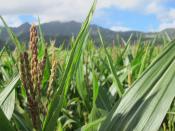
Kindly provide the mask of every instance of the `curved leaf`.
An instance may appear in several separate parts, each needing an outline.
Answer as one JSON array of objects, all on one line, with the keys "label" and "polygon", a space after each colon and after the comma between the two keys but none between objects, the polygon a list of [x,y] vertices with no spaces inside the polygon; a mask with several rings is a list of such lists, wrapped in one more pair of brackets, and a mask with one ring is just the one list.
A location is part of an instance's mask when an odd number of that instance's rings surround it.
[{"label": "curved leaf", "polygon": [[18,75],[13,79],[12,80],[4,89],[0,94],[0,106],[4,112],[4,113],[9,120],[11,119],[14,109],[15,101],[15,93],[14,88],[17,83],[19,79],[19,75]]},{"label": "curved leaf", "polygon": [[142,75],[133,85],[123,97],[120,102],[118,106],[117,103],[110,113],[107,118],[103,123],[100,129],[100,131],[109,131],[107,130],[114,131],[118,130],[122,131],[124,130],[127,131],[133,130],[142,131],[147,131],[149,130],[154,131],[158,130],[175,96],[174,89],[175,91],[175,85],[174,87],[175,79],[175,59],[175,52],[174,54],[175,48],[175,41],[173,41],[154,62],[148,68]]}]

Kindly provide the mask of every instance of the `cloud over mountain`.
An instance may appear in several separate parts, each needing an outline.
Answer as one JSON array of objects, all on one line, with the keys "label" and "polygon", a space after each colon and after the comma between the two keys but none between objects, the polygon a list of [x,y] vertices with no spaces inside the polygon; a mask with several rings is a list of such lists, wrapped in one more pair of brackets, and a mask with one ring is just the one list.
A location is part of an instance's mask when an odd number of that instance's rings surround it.
[{"label": "cloud over mountain", "polygon": [[[37,20],[37,16],[41,17],[42,22],[47,22],[55,20],[64,21],[68,21],[73,20],[81,22],[86,16],[92,4],[93,0],[20,0],[22,1],[16,0],[0,0],[1,4],[0,5],[0,14],[4,16],[5,19],[10,26],[17,26],[24,22],[26,20],[23,18],[21,18],[21,16],[26,15],[32,18],[35,23]],[[152,14],[156,16],[159,22],[159,30],[167,27],[174,26],[175,20],[175,11],[174,7],[165,6],[168,1],[170,3],[174,1],[172,0],[119,0],[98,0],[97,9],[95,15],[95,16],[99,16],[103,18],[103,15],[106,15],[108,12],[103,11],[106,9],[117,8],[118,10],[133,11],[137,11],[141,13],[142,14]],[[111,27],[119,28],[120,30],[123,26],[126,27],[128,26],[124,25],[120,27],[114,23]],[[106,13],[101,13],[101,12],[105,12]]]}]

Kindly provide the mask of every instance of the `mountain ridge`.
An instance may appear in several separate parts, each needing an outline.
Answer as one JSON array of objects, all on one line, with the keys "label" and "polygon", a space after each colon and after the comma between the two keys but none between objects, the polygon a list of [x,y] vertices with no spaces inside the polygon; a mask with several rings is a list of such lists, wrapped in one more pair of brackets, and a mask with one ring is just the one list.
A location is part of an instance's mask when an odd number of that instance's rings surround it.
[{"label": "mountain ridge", "polygon": [[[166,32],[172,38],[174,38],[175,36],[175,28],[168,28],[163,30],[159,32],[152,32],[132,31],[114,31],[94,24],[91,24],[90,27],[91,32],[91,36],[97,44],[97,46],[99,42],[99,38],[97,30],[99,29],[107,44],[112,45],[113,41],[116,40],[116,37],[119,36],[126,40],[130,37],[131,34],[133,34],[133,38],[132,39],[133,41],[137,39],[141,36],[146,40],[147,40],[151,39],[157,35],[162,34],[163,34]],[[74,21],[64,22],[56,21],[52,21],[50,22],[41,24],[41,27],[44,35],[46,39],[46,41],[48,41],[52,39],[55,39],[56,41],[57,46],[58,46],[63,43],[64,40],[68,46],[69,42],[69,41],[72,36],[77,36],[78,33],[81,27],[82,23]],[[21,41],[26,43],[29,39],[29,31],[31,24],[30,24],[26,22],[17,27],[10,27],[20,40]],[[7,32],[5,28],[4,27],[0,27],[1,31],[0,36],[0,47],[2,46],[3,42],[9,41],[9,37]]]}]

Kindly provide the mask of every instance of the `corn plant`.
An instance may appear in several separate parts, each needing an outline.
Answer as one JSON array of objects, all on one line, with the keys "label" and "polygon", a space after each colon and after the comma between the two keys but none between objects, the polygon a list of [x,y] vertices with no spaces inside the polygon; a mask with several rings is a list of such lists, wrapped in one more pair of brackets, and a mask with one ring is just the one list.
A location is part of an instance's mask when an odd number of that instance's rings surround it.
[{"label": "corn plant", "polygon": [[143,42],[141,36],[134,46],[131,41],[133,35],[126,41],[119,37],[116,43],[111,47],[106,47],[107,43],[103,40],[103,37],[98,30],[101,43],[101,47],[96,47],[94,41],[90,36],[89,25],[95,10],[96,0],[83,24],[77,37],[70,40],[71,45],[69,49],[54,46],[54,40],[46,44],[40,25],[40,19],[38,26],[32,25],[30,29],[30,39],[27,48],[18,40],[18,38],[8,26],[2,17],[1,18],[12,42],[15,44],[16,48],[14,51],[9,50],[7,44],[0,52],[0,130],[5,131],[52,131],[56,130],[61,131],[127,131],[135,130],[140,131],[144,130],[147,131],[167,130],[174,131],[174,127],[175,121],[174,117],[175,113],[174,98],[174,78],[175,72],[174,68],[175,64],[174,60],[175,40],[170,40],[167,34],[163,45],[155,45],[156,40]]}]

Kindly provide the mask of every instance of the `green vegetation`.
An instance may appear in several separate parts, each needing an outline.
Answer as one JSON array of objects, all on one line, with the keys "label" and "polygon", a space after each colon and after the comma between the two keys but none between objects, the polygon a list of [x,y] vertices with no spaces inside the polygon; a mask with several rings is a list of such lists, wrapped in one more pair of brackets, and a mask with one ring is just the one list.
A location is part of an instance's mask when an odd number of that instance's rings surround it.
[{"label": "green vegetation", "polygon": [[174,127],[175,121],[174,117],[175,113],[174,99],[175,95],[174,91],[175,89],[175,60],[175,42],[168,39],[164,39],[164,45],[155,45],[156,39],[143,44],[138,40],[135,45],[130,45],[131,36],[126,43],[123,39],[123,44],[117,43],[112,47],[105,47],[106,43],[105,44],[99,30],[99,37],[102,45],[98,48],[95,47],[94,42],[89,36],[89,26],[96,5],[95,1],[76,39],[70,39],[71,49],[58,48],[54,47],[54,42],[46,44],[40,27],[37,32],[36,26],[32,26],[30,32],[30,37],[29,48],[24,46],[20,42],[5,22],[1,16],[1,18],[8,32],[11,39],[16,47],[15,51],[10,51],[6,45],[0,52],[0,130],[5,131],[30,131],[35,130],[40,131],[81,131],[129,131],[133,130],[142,131],[154,131],[158,130],[167,131],[175,131]]}]

